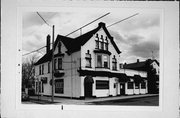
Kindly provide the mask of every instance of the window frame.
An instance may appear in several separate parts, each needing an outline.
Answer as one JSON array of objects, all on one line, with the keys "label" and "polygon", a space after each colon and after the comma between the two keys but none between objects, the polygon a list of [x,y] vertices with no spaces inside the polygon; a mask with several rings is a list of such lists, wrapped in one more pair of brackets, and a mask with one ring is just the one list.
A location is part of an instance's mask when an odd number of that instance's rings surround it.
[{"label": "window frame", "polygon": [[55,81],[55,93],[58,94],[64,94],[64,79],[60,79],[57,81]]},{"label": "window frame", "polygon": [[146,82],[141,82],[141,89],[146,89]]},{"label": "window frame", "polygon": [[[86,57],[85,55],[86,62],[86,66],[87,68],[91,68],[91,58],[92,60],[90,52],[88,49],[86,54],[85,52]],[[87,64],[88,62],[89,64],[90,65]]]},{"label": "window frame", "polygon": [[[96,54],[96,68],[104,68],[109,69],[110,67],[110,56],[106,54]],[[99,65],[98,56],[102,57],[101,58],[101,62],[99,67]],[[107,62],[106,60],[107,64],[107,67],[105,67],[105,61],[104,57],[107,57]]]},{"label": "window frame", "polygon": [[[109,81],[107,80],[96,80],[96,89],[99,90],[106,89],[106,90],[110,88],[109,83]],[[104,85],[104,86],[103,87],[103,85]]]},{"label": "window frame", "polygon": [[62,70],[63,69],[62,65],[63,67],[63,63],[62,58],[57,58],[58,62],[57,60],[58,67],[57,68],[58,70]]},{"label": "window frame", "polygon": [[[127,85],[127,89],[134,89],[134,83],[132,82],[128,82]],[[129,84],[132,84],[130,87]]]},{"label": "window frame", "polygon": [[115,56],[115,54],[112,59],[112,70],[118,71],[117,70],[117,60]]},{"label": "window frame", "polygon": [[[140,89],[140,83],[136,82],[135,83],[135,89]],[[138,85],[138,86],[137,87],[137,85]]]}]

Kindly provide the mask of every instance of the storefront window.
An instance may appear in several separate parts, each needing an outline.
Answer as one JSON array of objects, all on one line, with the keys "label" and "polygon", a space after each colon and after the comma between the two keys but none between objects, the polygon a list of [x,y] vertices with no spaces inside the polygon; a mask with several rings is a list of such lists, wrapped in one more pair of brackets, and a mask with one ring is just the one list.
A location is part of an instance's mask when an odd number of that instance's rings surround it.
[{"label": "storefront window", "polygon": [[109,89],[109,81],[105,80],[96,80],[96,89]]},{"label": "storefront window", "polygon": [[135,89],[139,89],[139,83],[135,83]]},{"label": "storefront window", "polygon": [[128,82],[128,89],[133,89],[134,87],[133,86],[133,82]]},{"label": "storefront window", "polygon": [[141,89],[146,89],[146,83],[145,82],[141,82]]}]

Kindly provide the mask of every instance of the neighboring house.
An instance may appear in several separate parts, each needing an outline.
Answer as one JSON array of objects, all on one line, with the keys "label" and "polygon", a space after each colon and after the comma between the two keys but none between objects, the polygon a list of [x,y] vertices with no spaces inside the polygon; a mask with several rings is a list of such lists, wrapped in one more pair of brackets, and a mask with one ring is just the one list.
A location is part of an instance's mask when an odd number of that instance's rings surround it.
[{"label": "neighboring house", "polygon": [[50,47],[50,35],[47,36],[47,46],[46,54],[40,59],[35,64],[36,94],[41,93],[39,94],[50,96],[52,95],[52,57],[54,54],[54,75],[55,83],[54,94],[55,96],[64,97],[80,98],[91,97],[101,97],[122,95],[129,94],[147,94],[147,72],[119,68],[120,54],[121,52],[115,43],[113,38],[108,31],[104,23],[99,23],[98,27],[78,37],[74,38],[67,37],[58,35],[55,41],[54,48],[54,53]]},{"label": "neighboring house", "polygon": [[138,58],[137,62],[133,63],[126,64],[126,62],[123,66],[124,69],[129,69],[141,71],[145,71],[147,72],[148,88],[148,93],[158,93],[159,91],[159,71],[160,73],[159,68],[159,62],[156,60],[147,59],[146,61],[142,61],[140,62]]}]

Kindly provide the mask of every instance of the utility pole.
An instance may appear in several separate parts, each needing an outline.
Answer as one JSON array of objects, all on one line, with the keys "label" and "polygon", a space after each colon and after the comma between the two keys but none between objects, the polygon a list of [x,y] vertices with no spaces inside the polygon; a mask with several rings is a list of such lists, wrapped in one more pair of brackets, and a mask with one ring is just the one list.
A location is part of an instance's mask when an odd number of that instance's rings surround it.
[{"label": "utility pole", "polygon": [[54,24],[52,27],[52,98],[51,99],[53,103],[54,101],[54,83],[55,85],[54,78]]}]

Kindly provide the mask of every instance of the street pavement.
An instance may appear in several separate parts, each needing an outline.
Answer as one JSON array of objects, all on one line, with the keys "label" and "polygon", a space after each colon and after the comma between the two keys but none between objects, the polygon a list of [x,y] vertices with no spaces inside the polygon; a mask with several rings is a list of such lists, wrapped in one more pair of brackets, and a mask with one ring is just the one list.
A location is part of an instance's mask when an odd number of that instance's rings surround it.
[{"label": "street pavement", "polygon": [[[120,96],[111,97],[95,98],[87,98],[83,100],[78,99],[64,98],[54,97],[54,103],[51,102],[51,97],[41,96],[37,97],[39,96],[30,96],[30,101],[25,102],[21,102],[27,104],[32,104],[30,103],[35,104],[70,104],[83,105],[100,104],[105,105],[103,104],[107,105],[109,104],[113,105],[119,103],[123,103],[120,101],[125,100],[130,100],[131,98],[131,102],[133,98],[135,102],[138,102],[137,98],[138,99],[153,97],[158,97],[158,94],[144,94],[142,95],[136,95]],[[159,100],[157,98],[157,104]],[[146,102],[148,102],[147,99]],[[115,102],[112,102],[113,101]]]}]

